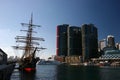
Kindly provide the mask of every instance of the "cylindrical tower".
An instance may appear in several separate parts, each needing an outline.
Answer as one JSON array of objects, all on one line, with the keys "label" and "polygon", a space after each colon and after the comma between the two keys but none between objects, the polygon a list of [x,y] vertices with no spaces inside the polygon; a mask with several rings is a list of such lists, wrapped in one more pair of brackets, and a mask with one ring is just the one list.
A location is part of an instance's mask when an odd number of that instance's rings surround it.
[{"label": "cylindrical tower", "polygon": [[68,26],[70,25],[64,24],[62,25],[58,25],[57,28],[57,33],[56,46],[56,55],[59,56],[67,56],[67,44],[68,46],[67,41],[67,34]]},{"label": "cylindrical tower", "polygon": [[98,37],[97,28],[92,24],[86,24],[82,25],[82,51],[83,61],[88,60],[91,58],[93,58],[97,57],[98,47]]},{"label": "cylindrical tower", "polygon": [[82,48],[81,35],[81,28],[80,27],[72,26],[70,28],[69,26],[68,33],[68,56],[77,55],[81,55],[82,53]]}]

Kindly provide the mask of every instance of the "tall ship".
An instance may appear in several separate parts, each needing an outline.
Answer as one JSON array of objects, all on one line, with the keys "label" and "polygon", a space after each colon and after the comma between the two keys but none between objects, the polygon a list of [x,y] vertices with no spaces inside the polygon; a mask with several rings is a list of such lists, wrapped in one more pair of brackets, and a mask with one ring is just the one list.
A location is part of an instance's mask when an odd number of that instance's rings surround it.
[{"label": "tall ship", "polygon": [[[27,33],[26,34],[25,36],[16,36],[15,38],[17,43],[20,43],[16,46],[12,46],[17,50],[22,50],[22,55],[19,61],[18,60],[19,65],[19,69],[22,70],[28,71],[32,71],[36,70],[36,64],[38,60],[39,62],[39,57],[36,57],[36,52],[38,51],[40,51],[47,48],[39,47],[40,46],[39,42],[41,41],[45,41],[44,38],[35,37],[34,38],[33,33],[37,33],[38,32],[34,31],[34,28],[38,27],[42,27],[39,25],[37,25],[33,24],[33,16],[31,13],[31,21],[30,19],[29,23],[22,23],[20,24],[28,29],[24,30],[20,30]],[[20,44],[21,42],[21,46]]]}]

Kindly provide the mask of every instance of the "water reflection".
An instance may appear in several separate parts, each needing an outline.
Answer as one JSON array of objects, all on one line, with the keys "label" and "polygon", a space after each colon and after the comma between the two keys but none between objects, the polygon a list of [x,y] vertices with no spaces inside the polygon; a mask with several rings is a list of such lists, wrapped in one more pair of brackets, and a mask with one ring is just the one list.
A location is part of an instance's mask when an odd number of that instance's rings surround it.
[{"label": "water reflection", "polygon": [[37,65],[36,70],[36,72],[26,72],[20,71],[16,69],[14,71],[12,75],[10,80],[56,80],[56,65]]},{"label": "water reflection", "polygon": [[120,67],[102,67],[101,66],[100,71],[101,80],[120,80]]},{"label": "water reflection", "polygon": [[14,70],[14,71],[11,77],[11,80],[120,80],[120,66],[119,68],[103,67],[103,68],[92,66],[85,67],[83,66],[78,66],[62,65],[58,65],[60,66],[54,65],[37,65],[37,69],[36,72],[22,72],[18,70]]},{"label": "water reflection", "polygon": [[20,71],[20,80],[35,80],[35,78],[36,72],[30,72]]},{"label": "water reflection", "polygon": [[101,80],[100,77],[99,69],[96,67],[89,67],[77,66],[73,66],[63,65],[65,66],[61,65],[57,67],[57,80]]}]

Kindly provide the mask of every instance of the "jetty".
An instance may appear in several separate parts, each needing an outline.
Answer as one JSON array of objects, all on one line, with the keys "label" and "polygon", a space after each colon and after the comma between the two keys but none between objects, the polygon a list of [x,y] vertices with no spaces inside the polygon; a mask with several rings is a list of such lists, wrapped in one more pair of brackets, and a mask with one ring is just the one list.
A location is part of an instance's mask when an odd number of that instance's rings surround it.
[{"label": "jetty", "polygon": [[14,69],[15,65],[15,61],[9,61],[7,57],[7,55],[1,48],[0,51],[0,80],[10,80],[10,77]]},{"label": "jetty", "polygon": [[10,80],[10,78],[15,66],[15,63],[12,64],[4,65],[5,64],[1,65],[0,66],[0,80]]}]

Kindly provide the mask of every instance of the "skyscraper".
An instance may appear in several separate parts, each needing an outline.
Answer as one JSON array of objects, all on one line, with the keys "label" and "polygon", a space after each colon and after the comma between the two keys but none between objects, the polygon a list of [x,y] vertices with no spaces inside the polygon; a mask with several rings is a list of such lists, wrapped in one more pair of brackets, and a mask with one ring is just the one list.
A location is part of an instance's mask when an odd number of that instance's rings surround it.
[{"label": "skyscraper", "polygon": [[70,26],[68,29],[68,56],[78,55],[78,56],[82,55],[82,43],[81,32],[81,28],[79,27],[74,26]]},{"label": "skyscraper", "polygon": [[57,36],[56,40],[57,38],[56,43],[56,55],[59,56],[67,56],[68,51],[67,53],[68,50],[68,46],[67,48],[68,44],[67,40],[68,41],[67,35],[68,33],[67,34],[68,26],[70,25],[64,24],[62,25],[58,25],[57,28]]},{"label": "skyscraper", "polygon": [[93,58],[97,57],[98,49],[98,35],[97,28],[92,24],[86,24],[82,25],[82,51],[83,61],[90,60],[88,59]]},{"label": "skyscraper", "polygon": [[81,32],[81,28],[80,27],[72,26],[69,27],[69,25],[65,24],[61,25],[58,25],[57,28],[57,36],[56,43],[57,41],[56,46],[56,55],[59,56],[78,56],[82,55],[82,41]]},{"label": "skyscraper", "polygon": [[110,47],[115,47],[115,41],[114,36],[110,35],[109,35],[107,37],[107,46]]}]

